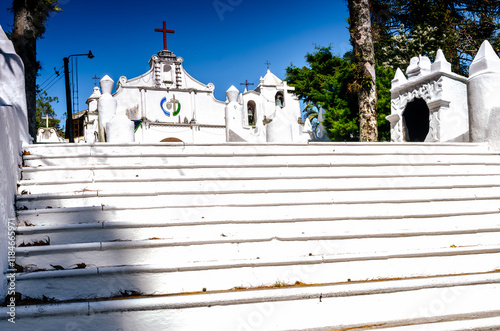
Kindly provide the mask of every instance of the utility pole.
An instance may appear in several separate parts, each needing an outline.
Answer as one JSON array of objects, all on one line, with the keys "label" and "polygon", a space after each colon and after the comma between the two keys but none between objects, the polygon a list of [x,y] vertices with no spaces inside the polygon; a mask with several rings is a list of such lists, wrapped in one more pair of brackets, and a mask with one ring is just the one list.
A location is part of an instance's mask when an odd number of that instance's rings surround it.
[{"label": "utility pole", "polygon": [[67,110],[66,129],[66,135],[68,138],[70,143],[74,143],[74,127],[72,117],[72,110],[71,91],[70,87],[69,68],[69,58],[73,56],[86,56],[90,59],[94,59],[94,56],[90,50],[89,50],[88,54],[76,54],[68,56],[63,58],[64,66],[65,81],[66,97]]},{"label": "utility pole", "polygon": [[69,139],[69,143],[74,143],[74,127],[72,119],[72,107],[70,87],[69,72],[69,57],[65,57],[64,60],[63,58],[64,64],[65,84],[66,94],[67,114],[66,125],[66,135]]}]

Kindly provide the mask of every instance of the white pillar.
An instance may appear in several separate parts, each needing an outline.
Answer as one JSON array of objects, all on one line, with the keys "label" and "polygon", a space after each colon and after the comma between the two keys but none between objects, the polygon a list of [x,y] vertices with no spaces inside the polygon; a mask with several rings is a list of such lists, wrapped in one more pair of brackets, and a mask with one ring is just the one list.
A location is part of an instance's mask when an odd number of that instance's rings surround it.
[{"label": "white pillar", "polygon": [[11,106],[15,113],[14,119],[16,120],[19,131],[19,137],[22,144],[31,144],[33,141],[33,137],[29,136],[27,106],[25,89],[24,66],[22,59],[15,52],[13,44],[7,37],[0,25],[0,105],[5,106]]},{"label": "white pillar", "polygon": [[117,105],[117,101],[113,98],[111,94],[114,83],[114,81],[107,75],[101,79],[100,83],[102,94],[99,99],[98,103],[99,123],[99,131],[100,141],[102,142],[106,141],[105,136],[106,138],[105,130],[106,132],[106,124],[112,119],[115,114]]},{"label": "white pillar", "polygon": [[488,41],[484,41],[469,70],[469,76],[467,88],[469,112],[470,140],[473,142],[488,142],[492,148],[500,150],[500,59],[497,55]]},{"label": "white pillar", "polygon": [[242,106],[238,102],[239,90],[232,86],[226,91],[228,102],[225,108],[226,137],[226,142],[233,142],[246,141],[237,133],[241,131],[242,125],[242,118],[241,114]]}]

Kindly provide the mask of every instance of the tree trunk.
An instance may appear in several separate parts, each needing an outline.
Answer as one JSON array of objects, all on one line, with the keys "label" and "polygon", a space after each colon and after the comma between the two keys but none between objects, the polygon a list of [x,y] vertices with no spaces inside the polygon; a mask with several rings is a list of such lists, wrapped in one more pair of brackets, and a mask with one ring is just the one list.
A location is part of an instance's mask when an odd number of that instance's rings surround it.
[{"label": "tree trunk", "polygon": [[25,84],[28,118],[28,122],[29,134],[36,140],[36,80],[38,68],[38,64],[36,58],[36,41],[37,37],[36,33],[36,29],[32,15],[26,7],[13,6],[14,12],[14,29],[11,36],[11,39],[14,45],[16,51],[23,61],[25,72]]},{"label": "tree trunk", "polygon": [[376,111],[377,103],[376,81],[375,66],[375,58],[371,24],[369,0],[348,0],[348,5],[350,17],[350,27],[351,41],[353,45],[354,56],[357,61],[359,74],[356,78],[358,87],[359,121],[360,141],[365,142],[378,141],[377,115]]}]

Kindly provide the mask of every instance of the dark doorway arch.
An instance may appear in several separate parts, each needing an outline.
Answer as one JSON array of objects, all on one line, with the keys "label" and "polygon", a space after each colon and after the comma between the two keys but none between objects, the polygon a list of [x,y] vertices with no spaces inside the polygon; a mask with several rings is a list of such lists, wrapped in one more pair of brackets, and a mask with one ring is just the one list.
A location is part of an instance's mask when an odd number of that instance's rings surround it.
[{"label": "dark doorway arch", "polygon": [[426,103],[423,99],[418,98],[411,102],[408,103],[403,113],[404,135],[404,140],[411,142],[423,142],[429,132],[429,116],[430,114],[429,109]]}]

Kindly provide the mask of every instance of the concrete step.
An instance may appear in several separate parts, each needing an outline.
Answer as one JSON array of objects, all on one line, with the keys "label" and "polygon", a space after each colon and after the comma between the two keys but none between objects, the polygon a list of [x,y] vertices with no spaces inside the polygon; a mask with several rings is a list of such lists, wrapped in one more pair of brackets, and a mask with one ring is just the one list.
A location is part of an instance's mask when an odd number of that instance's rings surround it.
[{"label": "concrete step", "polygon": [[[463,234],[455,234],[414,236],[390,237],[334,239],[327,235],[321,237],[295,236],[283,236],[272,234],[256,234],[239,237],[208,236],[202,240],[181,239],[154,239],[130,241],[126,240],[81,243],[77,244],[55,244],[50,241],[50,245],[21,247],[16,248],[16,262],[20,265],[35,265],[42,269],[52,270],[50,264],[58,264],[62,266],[69,266],[83,262],[96,267],[124,265],[161,264],[167,255],[169,266],[177,263],[211,261],[216,257],[218,261],[252,260],[258,258],[270,259],[315,256],[326,254],[340,255],[377,253],[396,254],[423,250],[474,247],[479,249],[493,247],[498,243],[499,229],[491,229],[490,232]],[[18,243],[30,244],[22,239]],[[329,247],[328,251],[318,248]]]},{"label": "concrete step", "polygon": [[472,175],[481,176],[499,175],[500,171],[500,165],[455,165],[451,166],[446,164],[424,165],[412,165],[404,164],[392,166],[381,166],[375,167],[371,165],[349,166],[334,166],[317,164],[313,166],[304,166],[248,167],[177,167],[144,165],[140,166],[98,166],[84,167],[80,166],[62,167],[49,167],[23,168],[23,179],[19,183],[26,188],[41,185],[73,183],[90,183],[95,182],[126,181],[134,182],[141,181],[173,180],[182,181],[191,181],[213,179],[221,180],[262,179],[280,178],[285,179],[308,178],[314,179],[329,178],[350,178],[403,177],[407,178],[418,177],[449,176],[455,177]]},{"label": "concrete step", "polygon": [[[475,314],[463,314],[447,317],[448,320],[443,321],[438,318],[429,318],[429,323],[419,323],[417,324],[411,321],[405,323],[409,325],[391,327],[391,326],[372,328],[377,330],[396,331],[419,331],[423,330],[430,331],[450,331],[473,330],[481,331],[494,330],[500,330],[500,312],[494,311],[489,312],[482,312]],[[362,330],[367,328],[360,327],[353,328],[350,330]]]},{"label": "concrete step", "polygon": [[[487,299],[498,297],[500,290],[498,273],[488,273],[439,277],[336,284],[316,286],[303,286],[234,291],[217,293],[209,291],[205,293],[137,298],[126,298],[104,301],[73,302],[20,306],[16,308],[16,326],[24,329],[49,330],[73,327],[84,329],[115,330],[119,328],[126,330],[158,329],[179,330],[291,330],[316,329],[355,330],[361,329],[400,330],[444,330],[494,330],[499,326],[500,301]],[[6,319],[1,319],[0,326],[5,330],[11,326]],[[0,313],[7,314],[7,308],[2,307]],[[38,318],[43,311],[43,319]]]},{"label": "concrete step", "polygon": [[156,178],[158,179],[112,180],[106,181],[96,180],[83,182],[49,183],[39,184],[34,181],[23,181],[18,188],[18,200],[33,199],[29,194],[36,194],[39,200],[42,196],[38,194],[64,193],[71,195],[78,195],[92,192],[101,195],[120,192],[130,194],[147,194],[176,192],[221,193],[227,192],[292,191],[310,192],[316,190],[365,190],[399,188],[448,188],[469,187],[473,186],[500,187],[500,174],[480,175],[462,175],[458,183],[456,176],[441,175],[429,176],[411,176],[405,177],[399,176],[361,177],[312,177],[305,174],[301,177],[245,178],[236,179],[212,178],[182,180]]},{"label": "concrete step", "polygon": [[[216,192],[205,192],[200,186],[200,191],[177,192],[173,191],[154,191],[150,189],[142,192],[143,188],[139,187],[141,192],[130,192],[122,191],[118,192],[87,189],[71,193],[53,194],[37,194],[20,196],[17,200],[17,207],[23,209],[69,208],[88,206],[112,206],[118,208],[147,208],[170,207],[175,208],[184,207],[188,208],[202,205],[207,206],[252,206],[256,208],[268,206],[280,206],[302,204],[316,205],[378,203],[387,203],[392,202],[396,204],[413,202],[442,201],[493,200],[500,200],[500,187],[481,187],[475,186],[463,188],[452,187],[439,188],[437,184],[435,188],[415,188],[408,186],[396,189],[385,188],[366,190],[330,190],[320,189],[301,192],[297,189],[269,190],[254,191],[251,187],[249,191],[241,190],[237,192]],[[253,212],[258,213],[258,209]]]},{"label": "concrete step", "polygon": [[500,295],[500,155],[488,151],[486,144],[313,144],[303,145],[282,144],[264,145],[240,144],[220,145],[148,144],[115,145],[111,144],[28,146],[24,157],[23,180],[19,183],[17,244],[44,243],[51,245],[16,247],[16,263],[25,269],[16,275],[16,288],[32,305],[38,299],[52,304],[18,306],[19,323],[27,329],[73,328],[109,330],[176,329],[286,330],[297,329],[391,329],[415,327],[450,327],[459,318],[472,327],[494,326],[500,315],[498,299],[483,305],[480,297]]},{"label": "concrete step", "polygon": [[147,240],[151,238],[200,241],[210,238],[223,239],[250,238],[256,235],[282,237],[309,238],[319,240],[329,239],[334,240],[365,238],[387,238],[432,235],[454,235],[472,233],[494,232],[500,229],[500,218],[497,213],[492,214],[455,216],[449,217],[411,218],[403,219],[383,219],[333,220],[291,222],[247,223],[212,223],[193,225],[174,225],[156,222],[151,223],[134,221],[124,222],[98,222],[92,223],[51,225],[41,226],[20,224],[17,231],[18,244],[46,240],[49,236],[51,244],[56,245],[96,242],[138,240]]},{"label": "concrete step", "polygon": [[479,153],[489,153],[487,144],[469,143],[360,143],[353,142],[335,143],[316,143],[312,142],[308,144],[264,144],[236,143],[213,145],[195,145],[172,143],[144,144],[112,144],[108,143],[84,144],[74,144],[34,145],[26,146],[25,150],[32,155],[42,155],[46,156],[61,155],[88,155],[111,154],[117,155],[140,154],[150,155],[159,154],[224,154],[228,155],[241,154],[253,155],[266,154],[278,155],[283,154],[291,154],[346,153],[368,153],[372,154],[395,153],[427,154],[436,153],[456,154]]},{"label": "concrete step", "polygon": [[483,249],[483,254],[472,254],[446,255],[426,256],[423,252],[416,256],[371,254],[361,256],[312,258],[305,259],[234,261],[230,263],[217,262],[209,263],[190,263],[171,265],[164,264],[77,269],[72,265],[69,270],[42,271],[17,274],[16,290],[29,297],[40,298],[47,295],[58,300],[68,300],[115,297],[122,291],[136,292],[142,295],[161,295],[197,292],[207,289],[211,291],[221,291],[236,288],[248,288],[266,286],[273,286],[277,284],[294,284],[298,281],[307,284],[318,284],[421,277],[430,277],[457,274],[480,273],[492,272],[499,269],[498,261],[500,257],[500,251],[492,252]]},{"label": "concrete step", "polygon": [[267,223],[317,221],[330,220],[355,220],[364,219],[371,220],[392,218],[397,219],[492,214],[498,214],[500,206],[498,200],[468,200],[464,201],[442,201],[390,203],[372,203],[315,205],[313,213],[309,204],[301,204],[281,206],[263,206],[259,208],[244,206],[229,206],[207,207],[200,206],[193,208],[118,208],[111,206],[106,206],[66,208],[54,208],[34,210],[18,210],[18,219],[21,224],[48,225],[63,225],[102,222],[117,222],[130,221],[138,224],[147,223],[162,223],[166,225],[181,225],[243,223]]},{"label": "concrete step", "polygon": [[489,153],[464,155],[460,154],[370,154],[333,154],[325,155],[321,154],[311,155],[292,154],[288,155],[234,155],[228,156],[223,154],[213,155],[119,155],[97,155],[93,156],[77,155],[46,156],[28,155],[24,157],[24,166],[31,167],[66,166],[77,164],[81,166],[104,165],[125,165],[129,166],[146,164],[153,166],[168,165],[172,167],[208,166],[212,167],[233,166],[237,167],[256,166],[311,166],[320,164],[337,166],[348,165],[372,165],[381,166],[407,164],[427,165],[442,164],[480,165],[487,164],[500,165],[500,156]]}]

